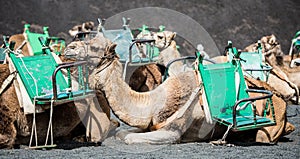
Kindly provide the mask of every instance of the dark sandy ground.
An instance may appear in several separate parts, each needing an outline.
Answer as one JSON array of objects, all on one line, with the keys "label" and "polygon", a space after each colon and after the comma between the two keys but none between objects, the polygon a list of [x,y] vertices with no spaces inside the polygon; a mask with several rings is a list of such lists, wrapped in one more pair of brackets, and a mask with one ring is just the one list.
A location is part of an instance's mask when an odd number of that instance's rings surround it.
[{"label": "dark sandy ground", "polygon": [[71,142],[67,143],[58,143],[58,148],[47,150],[30,150],[22,148],[21,149],[5,150],[0,150],[0,158],[71,158],[75,159],[76,158],[264,158],[273,159],[277,158],[300,159],[300,105],[288,106],[287,112],[288,120],[296,126],[296,131],[280,139],[278,143],[274,145],[257,144],[245,145],[223,146],[216,146],[209,143],[200,143],[196,142],[190,143],[167,145],[150,145],[146,144],[128,145],[125,144],[121,141],[117,140],[113,137],[106,139],[101,146],[86,144],[88,143],[80,144]]}]

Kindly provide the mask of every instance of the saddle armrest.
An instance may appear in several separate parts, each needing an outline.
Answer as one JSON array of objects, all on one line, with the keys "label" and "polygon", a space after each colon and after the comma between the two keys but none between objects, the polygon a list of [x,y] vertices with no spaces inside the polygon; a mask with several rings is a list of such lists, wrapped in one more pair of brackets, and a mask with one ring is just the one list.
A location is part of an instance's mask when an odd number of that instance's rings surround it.
[{"label": "saddle armrest", "polygon": [[253,97],[247,98],[239,100],[237,102],[236,101],[234,106],[233,109],[233,127],[236,128],[237,124],[236,116],[237,112],[237,108],[240,103],[249,101],[253,102],[257,100],[260,100],[270,98],[274,95],[273,94],[271,91],[266,90],[250,89],[246,89],[246,92],[260,93],[267,94],[263,96]]}]

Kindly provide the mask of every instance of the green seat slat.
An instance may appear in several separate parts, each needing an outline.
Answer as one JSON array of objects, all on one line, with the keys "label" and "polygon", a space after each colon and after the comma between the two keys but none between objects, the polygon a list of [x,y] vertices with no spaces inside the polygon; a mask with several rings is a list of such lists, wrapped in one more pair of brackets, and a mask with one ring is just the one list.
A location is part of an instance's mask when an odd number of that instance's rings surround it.
[{"label": "green seat slat", "polygon": [[[255,124],[254,121],[254,120],[253,116],[239,116],[235,119],[237,119],[237,127],[239,127],[249,125]],[[271,122],[271,120],[267,118],[258,116],[256,116],[256,124],[266,123]],[[222,120],[228,123],[233,124],[232,114],[230,117],[230,115],[228,116],[222,116]]]},{"label": "green seat slat", "polygon": [[[79,96],[90,93],[92,93],[95,91],[91,90],[80,90],[72,92],[72,96],[74,97]],[[70,92],[66,93],[67,92],[60,92],[62,93],[58,93],[57,98],[58,99],[63,99],[68,98],[71,93]],[[53,96],[53,94],[48,94],[46,95],[45,95],[37,97],[37,100],[51,100]]]}]

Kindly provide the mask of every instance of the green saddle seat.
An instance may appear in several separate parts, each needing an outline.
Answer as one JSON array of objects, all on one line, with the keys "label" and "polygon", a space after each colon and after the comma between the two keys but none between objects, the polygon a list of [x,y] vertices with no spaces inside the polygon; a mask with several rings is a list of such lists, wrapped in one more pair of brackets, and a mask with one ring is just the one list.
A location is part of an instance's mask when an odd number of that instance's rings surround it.
[{"label": "green saddle seat", "polygon": [[[257,128],[264,126],[275,125],[275,117],[273,121],[265,116],[260,116],[256,115],[256,108],[253,102],[257,99],[251,99],[248,93],[254,91],[247,88],[242,70],[239,61],[234,60],[224,63],[202,65],[203,58],[198,52],[197,54],[199,63],[198,68],[203,84],[204,93],[202,97],[206,99],[202,100],[207,102],[203,105],[207,108],[205,112],[211,119],[221,123],[228,126],[232,125],[234,130],[239,131]],[[268,95],[260,99],[266,99],[271,100],[272,93],[268,91],[262,90],[256,90],[253,92],[263,93],[267,93]],[[269,106],[273,106],[271,102],[266,102],[268,103],[267,107]]]}]

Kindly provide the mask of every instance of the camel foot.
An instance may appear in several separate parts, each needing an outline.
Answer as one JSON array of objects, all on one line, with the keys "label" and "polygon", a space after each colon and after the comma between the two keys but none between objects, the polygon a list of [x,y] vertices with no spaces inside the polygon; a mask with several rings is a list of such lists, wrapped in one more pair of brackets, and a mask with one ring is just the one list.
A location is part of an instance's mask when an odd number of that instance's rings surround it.
[{"label": "camel foot", "polygon": [[125,130],[121,130],[116,133],[116,139],[123,140],[124,141],[126,136],[129,134],[134,133],[141,133],[145,131],[139,128],[133,128],[131,129]]},{"label": "camel foot", "polygon": [[236,145],[228,143],[227,142],[227,141],[219,139],[220,140],[212,141],[208,142],[213,145],[222,146],[232,147]]},{"label": "camel foot", "polygon": [[170,144],[177,143],[180,139],[180,134],[176,132],[168,131],[152,131],[154,132],[136,133],[132,133],[125,136],[124,141],[127,144],[146,143],[149,144]]},{"label": "camel foot", "polygon": [[286,122],[285,130],[284,131],[282,135],[283,136],[287,135],[294,131],[295,131],[295,126],[288,122]]}]

